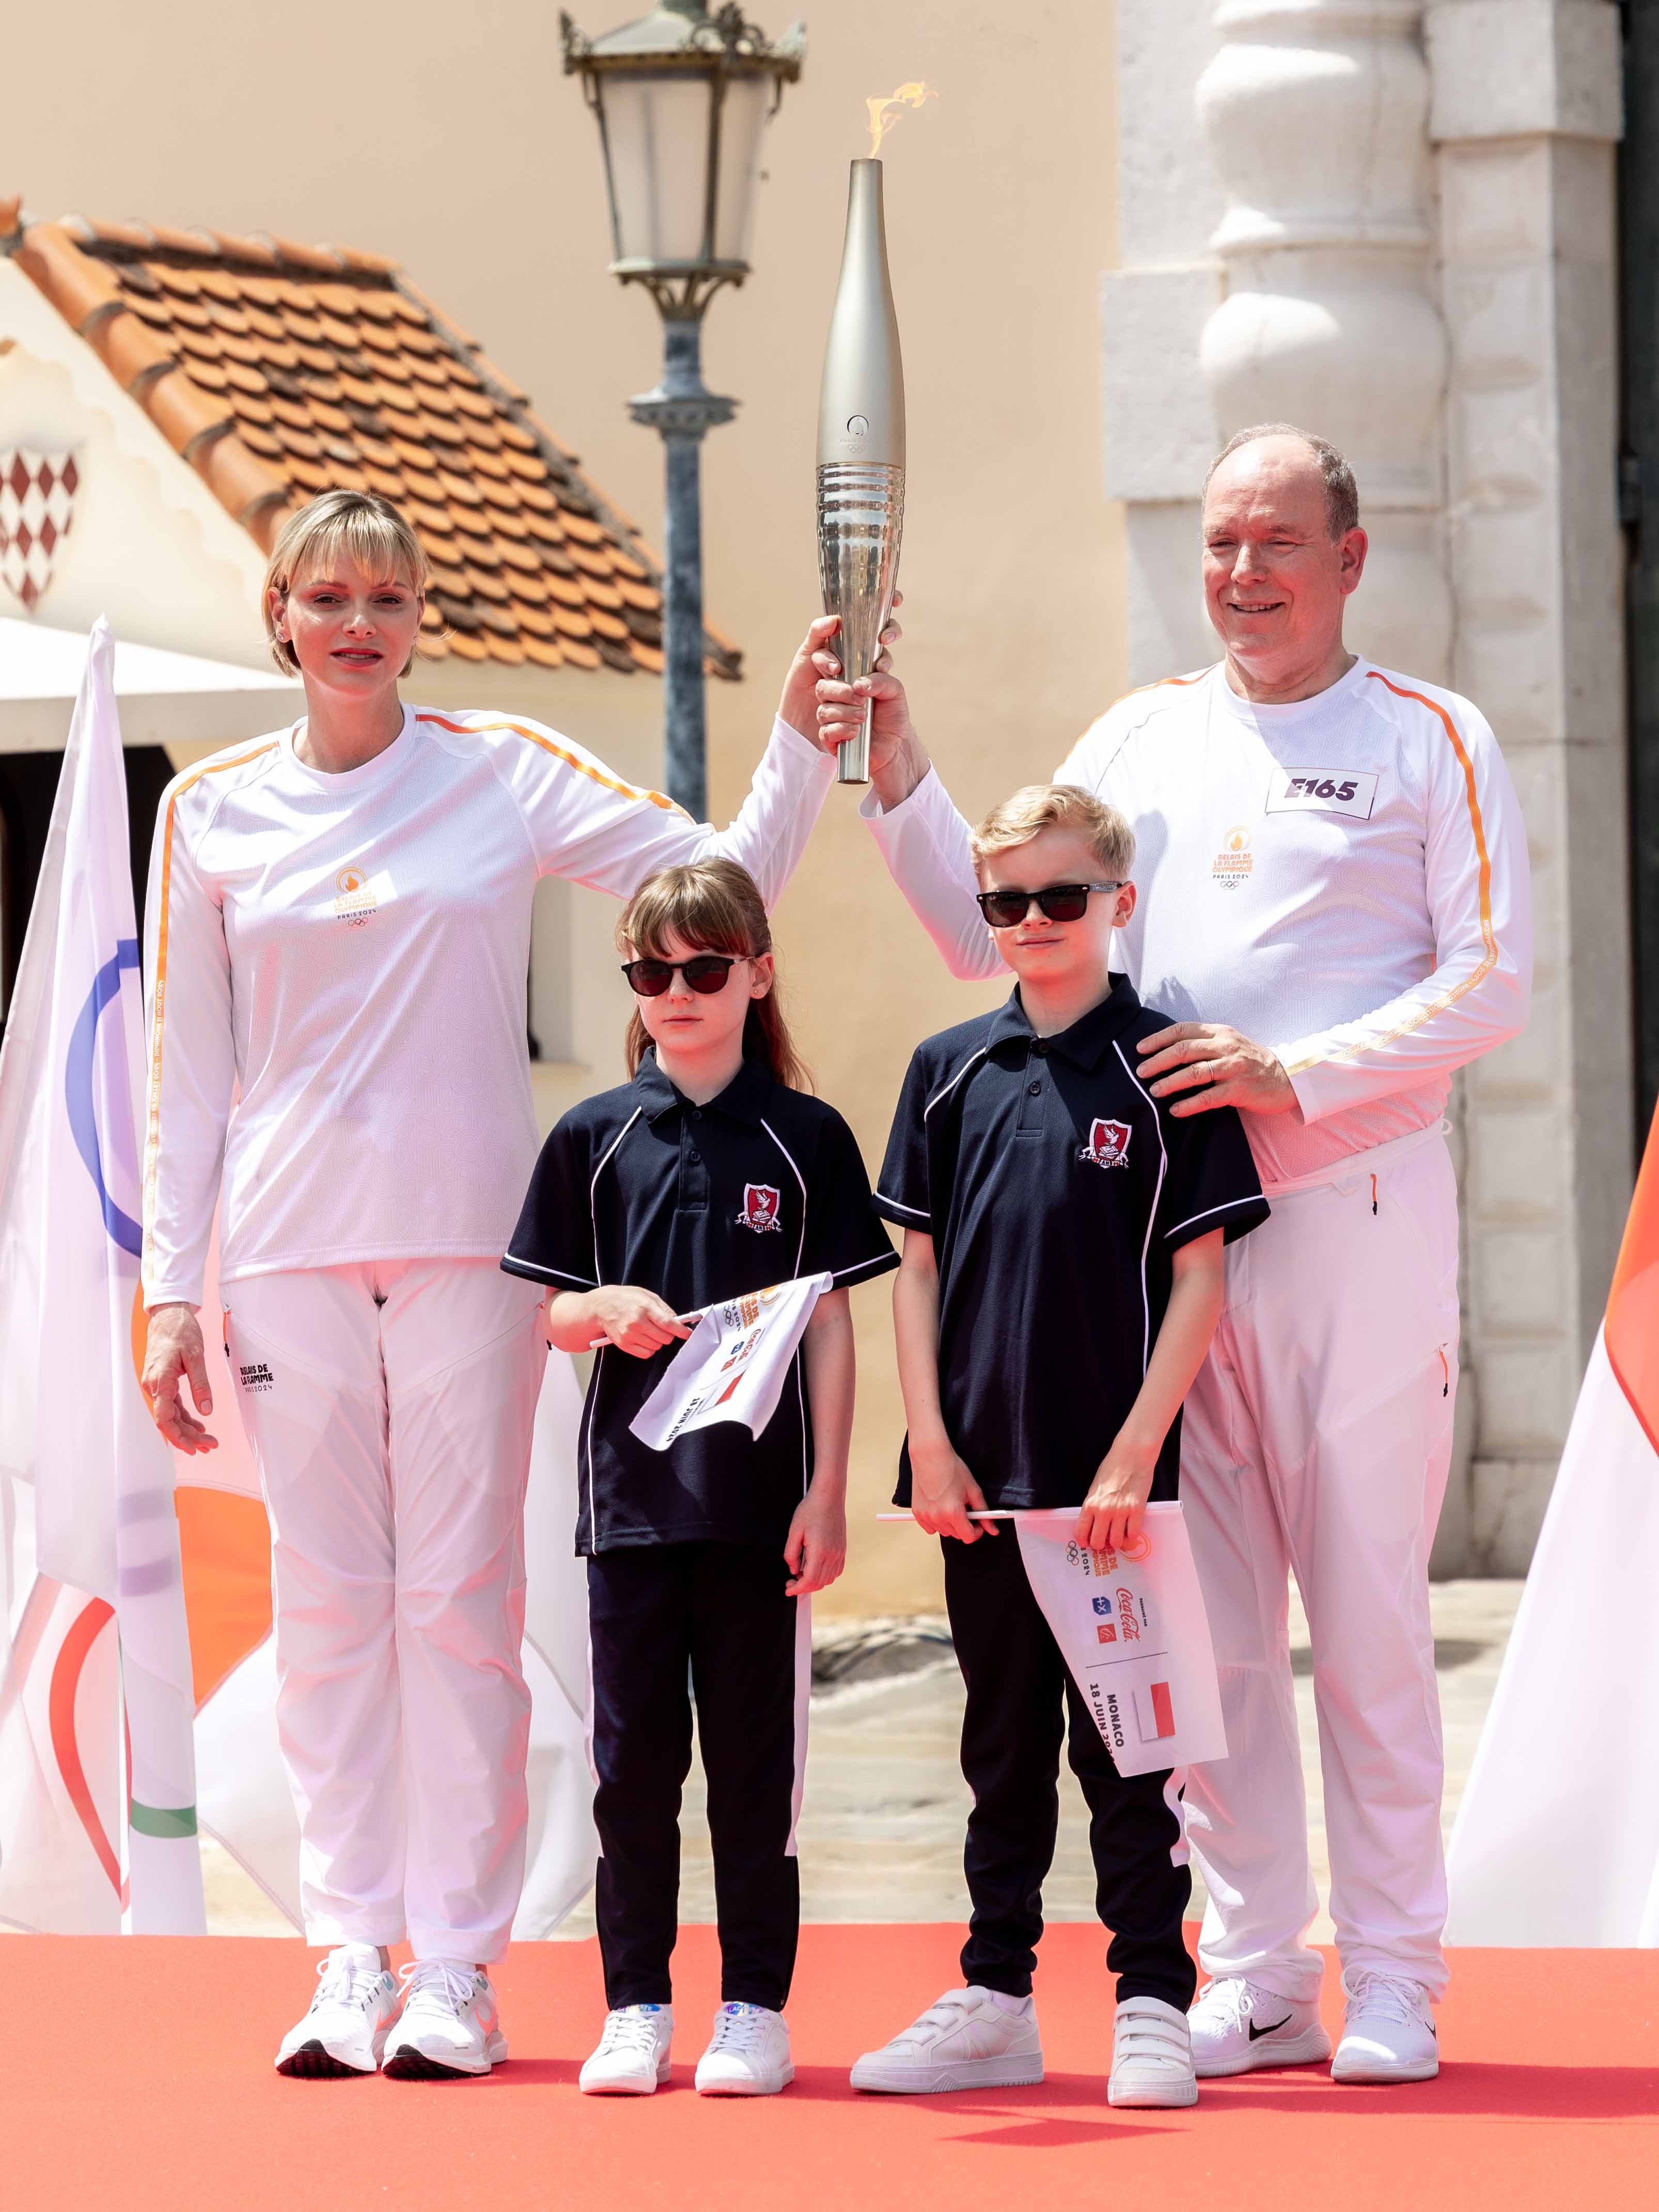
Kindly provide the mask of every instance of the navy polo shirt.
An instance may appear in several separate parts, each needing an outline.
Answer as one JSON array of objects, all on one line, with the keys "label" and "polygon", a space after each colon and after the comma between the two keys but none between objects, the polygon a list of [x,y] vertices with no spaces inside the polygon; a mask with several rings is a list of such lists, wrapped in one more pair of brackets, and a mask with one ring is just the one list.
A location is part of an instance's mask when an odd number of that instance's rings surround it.
[{"label": "navy polo shirt", "polygon": [[[777,1084],[760,1063],[748,1060],[724,1093],[701,1108],[680,1095],[648,1052],[632,1082],[588,1099],[562,1117],[544,1143],[502,1267],[555,1289],[579,1291],[624,1283],[654,1291],[681,1314],[799,1276],[827,1272],[844,1288],[897,1267],[897,1255],[872,1210],[870,1186],[855,1138],[843,1119],[823,1100]],[[781,1547],[812,1472],[813,1448],[805,1363],[799,1350],[775,1413],[757,1438],[731,1421],[681,1435],[665,1453],[641,1443],[629,1428],[679,1346],[679,1340],[643,1360],[606,1345],[596,1355],[580,1434],[578,1553],[705,1539]]]},{"label": "navy polo shirt", "polygon": [[[1126,978],[1114,975],[1109,996],[1064,1032],[1038,1039],[1016,993],[1001,1009],[925,1040],[912,1056],[873,1203],[889,1221],[932,1235],[939,1279],[939,1387],[945,1430],[992,1506],[1056,1507],[1079,1504],[1139,1392],[1170,1295],[1175,1249],[1218,1227],[1229,1242],[1266,1220],[1268,1212],[1240,1119],[1231,1107],[1176,1120],[1138,1079],[1135,1043],[1173,1018],[1143,1006]],[[1158,1460],[1152,1497],[1174,1498],[1179,1449],[1178,1416]],[[895,1500],[911,1503],[908,1437]]]}]

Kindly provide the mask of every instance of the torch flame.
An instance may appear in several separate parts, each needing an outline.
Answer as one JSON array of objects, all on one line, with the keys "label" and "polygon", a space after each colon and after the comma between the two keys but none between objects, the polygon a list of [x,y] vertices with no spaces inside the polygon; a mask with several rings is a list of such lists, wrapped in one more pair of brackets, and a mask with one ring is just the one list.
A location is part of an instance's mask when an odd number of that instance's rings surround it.
[{"label": "torch flame", "polygon": [[902,84],[890,97],[870,97],[866,101],[872,136],[870,158],[877,158],[884,134],[901,118],[904,107],[920,108],[927,99],[939,97],[937,90],[922,82]]}]

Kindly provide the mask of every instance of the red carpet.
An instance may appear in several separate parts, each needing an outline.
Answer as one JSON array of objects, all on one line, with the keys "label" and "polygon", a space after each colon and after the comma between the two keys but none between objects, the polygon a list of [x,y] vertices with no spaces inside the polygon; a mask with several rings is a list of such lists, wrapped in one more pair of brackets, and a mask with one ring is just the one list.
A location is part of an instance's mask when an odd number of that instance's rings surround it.
[{"label": "red carpet", "polygon": [[271,2069],[275,2042],[309,1996],[309,1954],[283,1941],[6,1939],[0,2049],[0,2200],[9,2212],[357,2212],[362,2206],[528,2212],[767,2207],[782,2212],[964,2212],[964,2208],[1209,2208],[1231,2212],[1330,2206],[1346,2212],[1559,2212],[1655,2203],[1659,2185],[1659,1954],[1488,1951],[1461,1954],[1442,2019],[1443,2070],[1437,2082],[1401,2089],[1336,2089],[1316,2068],[1207,2085],[1193,2112],[1115,2114],[1104,2101],[1109,2033],[1098,1929],[1066,1923],[1046,1934],[1038,1990],[1049,2078],[1040,2088],[915,2100],[854,2098],[845,2069],[957,1978],[953,1928],[815,1926],[805,1930],[792,2014],[798,2079],[781,2098],[749,2103],[698,2100],[689,2086],[716,1997],[713,1929],[689,1929],[680,1942],[675,2082],[648,2100],[584,2100],[574,2087],[603,2007],[592,1944],[523,1946],[499,1977],[514,2060],[484,2084],[289,2083]]}]

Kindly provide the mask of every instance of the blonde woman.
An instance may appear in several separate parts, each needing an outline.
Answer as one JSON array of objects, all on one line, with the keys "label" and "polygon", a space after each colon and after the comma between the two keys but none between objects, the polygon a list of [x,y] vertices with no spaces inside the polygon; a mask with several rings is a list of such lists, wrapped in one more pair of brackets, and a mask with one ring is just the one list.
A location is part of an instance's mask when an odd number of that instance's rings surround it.
[{"label": "blonde woman", "polygon": [[[425,559],[407,521],[382,498],[337,489],[289,518],[270,556],[263,605],[276,659],[303,680],[306,714],[290,727],[212,757],[173,781],[158,815],[147,915],[150,1059],[144,1191],[145,1374],[159,1427],[185,1452],[213,1449],[198,1307],[216,1200],[227,1343],[273,1526],[278,1732],[300,1821],[307,1940],[328,1949],[311,2009],[283,2040],[276,2063],[287,2075],[483,2075],[507,2051],[487,1967],[505,1950],[523,1876],[529,1698],[520,1662],[524,1602],[521,1511],[534,1411],[546,1355],[538,1289],[499,1267],[537,1151],[524,1024],[533,890],[550,872],[626,897],[662,866],[723,854],[742,862],[773,904],[790,877],[834,771],[810,743],[819,622],[792,666],[771,738],[737,822],[720,834],[616,776],[574,743],[533,722],[485,712],[428,712],[402,702],[422,615]],[[407,1936],[414,1955],[397,1990],[386,1948]]]}]

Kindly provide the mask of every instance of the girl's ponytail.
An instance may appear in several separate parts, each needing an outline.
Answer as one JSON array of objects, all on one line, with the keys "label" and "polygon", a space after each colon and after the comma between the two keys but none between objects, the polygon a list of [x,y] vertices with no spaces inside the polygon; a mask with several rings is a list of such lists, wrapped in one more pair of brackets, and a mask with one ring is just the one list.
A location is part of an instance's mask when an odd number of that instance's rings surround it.
[{"label": "girl's ponytail", "polygon": [[[690,946],[741,957],[757,957],[773,951],[769,924],[758,887],[745,870],[733,860],[720,858],[667,867],[648,879],[625,907],[616,931],[617,946],[624,956],[665,957],[672,937]],[[795,1048],[782,1010],[775,973],[772,989],[749,1005],[744,1032],[744,1057],[759,1060],[775,1081],[787,1087],[810,1091],[812,1081]],[[631,1015],[624,1044],[629,1073],[634,1075],[650,1042],[637,1007]]]}]

